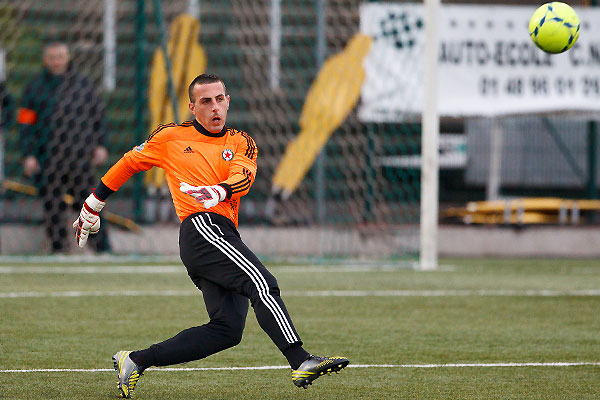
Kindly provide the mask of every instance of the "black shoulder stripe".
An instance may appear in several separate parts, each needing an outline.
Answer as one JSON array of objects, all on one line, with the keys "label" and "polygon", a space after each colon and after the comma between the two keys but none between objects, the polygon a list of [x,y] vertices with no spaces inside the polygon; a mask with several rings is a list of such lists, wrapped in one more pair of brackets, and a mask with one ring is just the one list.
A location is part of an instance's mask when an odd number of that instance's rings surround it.
[{"label": "black shoulder stripe", "polygon": [[256,146],[254,141],[250,138],[250,142],[249,143],[251,150],[249,155],[248,158],[253,159],[256,153]]},{"label": "black shoulder stripe", "polygon": [[256,152],[256,145],[254,140],[248,135],[244,133],[241,135],[243,135],[247,142],[247,149],[245,153],[245,156],[251,159],[253,158]]},{"label": "black shoulder stripe", "polygon": [[170,123],[168,124],[161,124],[148,136],[147,141],[150,141],[157,133],[166,128],[169,127],[177,126],[178,125],[174,123]]}]

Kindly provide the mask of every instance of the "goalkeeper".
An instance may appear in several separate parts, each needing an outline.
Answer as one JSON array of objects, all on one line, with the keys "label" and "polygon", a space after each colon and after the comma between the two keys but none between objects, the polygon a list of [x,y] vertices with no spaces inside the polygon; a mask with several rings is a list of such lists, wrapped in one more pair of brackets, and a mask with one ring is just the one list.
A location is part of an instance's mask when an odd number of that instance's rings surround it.
[{"label": "goalkeeper", "polygon": [[133,174],[156,166],[164,169],[176,211],[181,221],[179,237],[180,256],[192,281],[202,292],[210,321],[203,325],[186,329],[171,338],[139,351],[119,351],[112,357],[119,380],[118,385],[122,396],[129,399],[143,370],[151,366],[164,366],[198,360],[240,343],[250,301],[260,325],[287,359],[292,369],[292,380],[297,386],[306,388],[313,380],[326,373],[339,371],[350,362],[344,357],[315,357],[306,351],[281,298],[277,281],[242,241],[237,229],[240,198],[247,193],[254,181],[257,168],[257,146],[249,134],[225,126],[230,99],[224,83],[218,76],[204,74],[194,78],[189,87],[189,108],[196,119],[178,124],[160,125],[145,142],[128,152],[103,176],[99,185],[84,203],[80,216],[73,224],[79,246],[84,247],[89,234],[96,233],[100,227],[99,213],[109,195],[120,188]]}]

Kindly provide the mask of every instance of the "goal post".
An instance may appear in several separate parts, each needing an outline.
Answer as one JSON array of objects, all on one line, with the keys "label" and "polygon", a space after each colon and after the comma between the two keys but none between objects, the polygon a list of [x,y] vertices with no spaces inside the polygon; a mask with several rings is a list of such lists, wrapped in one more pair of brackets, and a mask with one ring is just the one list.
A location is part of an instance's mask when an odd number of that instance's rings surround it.
[{"label": "goal post", "polygon": [[422,122],[422,154],[421,179],[420,240],[420,268],[424,270],[436,269],[438,260],[438,227],[439,143],[438,85],[438,59],[439,49],[438,24],[440,0],[424,0],[425,12],[425,37],[424,60],[424,88]]}]

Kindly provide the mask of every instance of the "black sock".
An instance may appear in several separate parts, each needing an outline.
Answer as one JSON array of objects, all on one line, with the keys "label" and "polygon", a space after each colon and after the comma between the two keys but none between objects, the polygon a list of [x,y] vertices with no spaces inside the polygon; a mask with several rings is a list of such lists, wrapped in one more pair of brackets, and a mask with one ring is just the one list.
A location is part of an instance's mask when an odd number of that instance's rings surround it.
[{"label": "black sock", "polygon": [[306,359],[310,357],[310,353],[303,349],[300,344],[295,344],[283,351],[284,355],[287,359],[292,369],[297,370],[300,366]]},{"label": "black sock", "polygon": [[134,351],[129,354],[129,356],[133,362],[141,368],[145,369],[151,366],[155,365],[155,361],[153,352],[149,349],[145,349],[147,350]]}]

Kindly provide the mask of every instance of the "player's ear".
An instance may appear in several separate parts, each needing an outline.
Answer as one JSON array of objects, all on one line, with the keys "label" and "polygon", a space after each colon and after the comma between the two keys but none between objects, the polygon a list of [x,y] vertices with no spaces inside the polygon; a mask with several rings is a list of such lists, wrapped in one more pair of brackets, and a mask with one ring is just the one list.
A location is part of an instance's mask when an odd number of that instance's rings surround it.
[{"label": "player's ear", "polygon": [[189,102],[188,105],[189,110],[190,110],[193,114],[194,110],[195,103],[191,102]]}]

